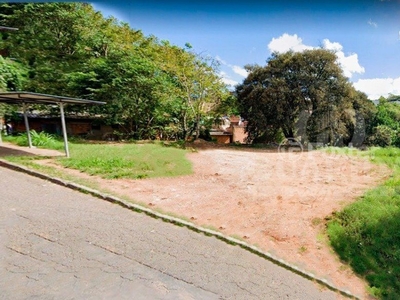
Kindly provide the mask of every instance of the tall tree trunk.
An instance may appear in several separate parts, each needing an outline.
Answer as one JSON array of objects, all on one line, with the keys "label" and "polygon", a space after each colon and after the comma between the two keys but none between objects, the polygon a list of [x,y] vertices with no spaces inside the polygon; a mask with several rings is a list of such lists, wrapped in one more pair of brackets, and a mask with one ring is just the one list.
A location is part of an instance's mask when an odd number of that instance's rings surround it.
[{"label": "tall tree trunk", "polygon": [[200,134],[200,119],[198,115],[196,118],[196,134],[195,132],[196,139],[198,139]]}]

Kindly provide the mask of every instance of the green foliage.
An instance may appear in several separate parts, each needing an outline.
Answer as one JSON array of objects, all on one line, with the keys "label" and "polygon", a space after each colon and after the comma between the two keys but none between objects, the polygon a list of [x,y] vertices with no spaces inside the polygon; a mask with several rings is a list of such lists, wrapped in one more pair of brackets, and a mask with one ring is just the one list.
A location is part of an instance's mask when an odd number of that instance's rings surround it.
[{"label": "green foliage", "polygon": [[232,94],[226,95],[228,96],[223,97],[221,101],[218,105],[216,109],[217,116],[218,115],[222,116],[226,115],[229,116],[236,115],[236,116],[240,114],[238,102],[236,96]]},{"label": "green foliage", "polygon": [[368,281],[370,285],[370,291],[376,296],[383,299],[398,299],[400,295],[400,190],[400,148],[373,148],[366,152],[352,151],[357,154],[369,157],[374,162],[387,164],[393,171],[392,177],[382,185],[375,189],[368,192],[356,202],[348,206],[340,212],[335,213],[329,222],[327,229],[332,246],[339,255],[341,259],[349,263],[354,270]]},{"label": "green foliage", "polygon": [[[63,149],[63,142],[58,140],[55,136],[52,135],[42,131],[43,132],[36,132],[35,130],[31,130],[30,133],[31,137],[32,145],[36,147],[52,149],[59,150]],[[9,137],[4,140],[6,140],[11,142],[15,142],[17,145],[22,146],[29,146],[28,137],[27,138],[27,133],[23,133],[19,135],[14,137]]]},{"label": "green foliage", "polygon": [[116,178],[126,178],[137,179],[157,177],[186,175],[191,173],[192,171],[190,162],[185,157],[186,151],[181,149],[163,147],[157,144],[116,144],[112,145],[100,144],[70,144],[71,158],[59,158],[60,163],[68,168],[73,168],[89,174],[111,179]]},{"label": "green foliage", "polygon": [[236,87],[238,99],[240,115],[248,121],[247,129],[250,141],[257,139],[265,135],[266,130],[277,132],[281,130],[286,137],[297,137],[301,136],[302,140],[335,144],[343,143],[352,140],[354,135],[362,136],[363,122],[364,118],[369,117],[371,107],[364,109],[367,100],[366,96],[354,90],[338,65],[336,55],[330,51],[322,49],[315,49],[298,53],[290,52],[282,54],[274,53],[265,66],[246,66],[249,74],[242,84]]},{"label": "green foliage", "polygon": [[185,139],[192,137],[193,132],[198,139],[201,129],[206,127],[207,118],[215,113],[220,114],[221,109],[220,105],[229,97],[229,93],[217,74],[219,65],[217,61],[209,57],[205,57],[190,51],[173,46],[166,42],[164,42],[159,56],[161,69],[168,75],[171,81],[171,92],[175,96],[169,104],[173,110],[169,113],[173,118],[174,124],[179,126],[178,138]]},{"label": "green foliage", "polygon": [[[0,54],[0,92],[7,91],[15,91],[22,90],[26,81],[26,76],[27,70],[20,64],[9,59],[3,58]],[[8,105],[0,103],[0,119],[6,114],[12,113],[11,112],[16,109]]]},{"label": "green foliage", "polygon": [[71,93],[75,91],[80,96],[88,95],[97,100],[107,101],[107,105],[103,107],[97,108],[106,118],[108,124],[119,124],[123,130],[122,134],[127,138],[144,139],[155,138],[156,133],[153,130],[159,120],[158,116],[158,112],[161,108],[165,77],[149,59],[138,56],[129,56],[125,55],[101,60],[97,59],[94,62],[84,66],[81,71],[68,74],[69,87]]},{"label": "green foliage", "polygon": [[374,134],[369,137],[369,143],[376,146],[384,147],[391,146],[396,138],[396,131],[389,127],[390,126],[382,125],[378,125],[373,129],[374,133]]},{"label": "green foliage", "polygon": [[390,102],[398,102],[399,104],[400,100],[400,95],[397,95],[389,94],[388,98],[387,96],[387,101]]},{"label": "green foliage", "polygon": [[20,64],[9,59],[3,58],[0,54],[0,91],[14,91],[21,90],[26,80],[26,69]]},{"label": "green foliage", "polygon": [[[371,128],[371,135],[367,141],[372,145],[381,146],[388,146],[392,145],[400,148],[400,104],[394,102],[390,102],[386,99],[382,97],[377,107],[377,112],[374,117],[372,121]],[[396,99],[394,95],[390,99]]]},{"label": "green foliage", "polygon": [[192,132],[199,134],[201,128],[206,126],[205,121],[213,112],[219,102],[227,96],[226,89],[217,74],[217,65],[215,61],[192,52],[188,43],[184,50],[165,41],[159,41],[154,36],[144,37],[140,30],[133,30],[125,23],[119,22],[114,17],[105,18],[88,4],[61,2],[50,3],[0,4],[1,25],[19,27],[18,31],[4,39],[4,44],[10,53],[29,68],[29,81],[26,87],[29,91],[86,98],[108,102],[104,107],[66,107],[66,112],[78,110],[87,114],[103,115],[106,123],[119,126],[122,130],[119,134],[126,138],[143,139],[181,139],[191,136]]}]

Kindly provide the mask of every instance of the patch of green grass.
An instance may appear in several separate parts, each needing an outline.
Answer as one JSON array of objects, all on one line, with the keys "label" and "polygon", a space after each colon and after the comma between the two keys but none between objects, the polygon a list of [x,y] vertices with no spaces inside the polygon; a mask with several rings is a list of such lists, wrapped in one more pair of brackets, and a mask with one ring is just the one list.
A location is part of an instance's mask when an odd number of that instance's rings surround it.
[{"label": "patch of green grass", "polygon": [[[165,147],[160,143],[154,142],[152,143],[102,144],[85,143],[79,141],[69,143],[71,158],[61,157],[55,159],[63,166],[81,171],[90,175],[96,175],[108,179],[128,178],[133,179],[138,179],[158,177],[170,177],[192,174],[192,166],[189,160],[185,157],[187,150],[179,149],[172,147]],[[45,157],[25,156],[10,156],[4,158],[10,161],[19,164],[65,179],[70,180],[63,173],[53,168],[39,165],[34,160],[46,158]],[[4,140],[13,143],[17,143],[21,136],[8,136]],[[59,149],[50,146],[52,145],[48,143],[45,148]],[[73,182],[78,181],[70,176]]]},{"label": "patch of green grass", "polygon": [[103,178],[110,179],[124,178],[137,179],[157,177],[170,177],[191,174],[192,170],[191,164],[185,157],[186,151],[181,149],[163,147],[158,144],[71,144],[70,149],[71,158],[61,157],[57,159],[62,165],[68,168],[72,168],[91,175],[97,175]]},{"label": "patch of green grass", "polygon": [[372,148],[367,151],[329,149],[333,153],[351,154],[367,158],[376,163],[384,163],[393,170],[393,174],[385,183],[374,189],[369,191],[357,201],[349,205],[333,215],[327,226],[327,231],[331,244],[341,259],[349,264],[355,272],[366,278],[370,286],[369,290],[373,295],[382,299],[400,299],[400,170],[400,148]]},{"label": "patch of green grass", "polygon": [[[60,137],[43,132],[37,132],[34,130],[30,130],[32,145],[39,148],[44,148],[58,150],[63,150],[64,146],[63,142]],[[3,137],[3,140],[16,144],[19,146],[29,146],[28,138],[26,132],[18,135],[12,136],[7,136]]]},{"label": "patch of green grass", "polygon": [[318,232],[316,239],[318,244],[317,247],[319,249],[321,249],[321,245],[326,245],[330,244],[328,242],[328,238],[325,233],[326,232],[320,232],[319,234]]},{"label": "patch of green grass", "polygon": [[[57,159],[62,165],[79,170],[88,174],[97,175],[104,178],[136,178],[134,179],[157,177],[166,177],[192,174],[192,165],[185,157],[187,150],[165,147],[160,143],[154,142],[150,143],[120,144],[91,144],[85,143],[81,140],[70,142],[71,158],[50,158]],[[89,187],[105,193],[112,194],[106,187],[100,186],[93,180],[76,177],[56,168],[39,164],[34,161],[44,159],[51,157],[25,156],[9,156],[3,158],[9,161],[52,176]],[[147,207],[148,205],[130,197],[119,195],[126,200]],[[18,136],[9,136],[3,140],[13,143],[18,142]]]},{"label": "patch of green grass", "polygon": [[48,171],[53,173],[53,171],[56,172],[56,170],[50,167],[39,165],[34,162],[36,160],[49,158],[50,157],[42,156],[41,157],[35,156],[5,156],[4,159],[13,163],[21,165],[28,167],[34,167],[35,170],[40,171],[44,171],[47,173]]}]

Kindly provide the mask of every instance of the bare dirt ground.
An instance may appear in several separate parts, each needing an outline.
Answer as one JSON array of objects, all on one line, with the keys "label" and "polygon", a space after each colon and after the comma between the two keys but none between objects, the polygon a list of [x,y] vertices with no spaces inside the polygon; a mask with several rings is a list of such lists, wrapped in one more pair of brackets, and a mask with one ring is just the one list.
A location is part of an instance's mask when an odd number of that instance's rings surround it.
[{"label": "bare dirt ground", "polygon": [[[366,283],[355,275],[349,268],[342,264],[329,246],[324,231],[326,218],[381,182],[390,175],[390,170],[383,166],[374,165],[364,160],[350,156],[330,155],[319,151],[295,153],[283,153],[267,151],[242,151],[225,148],[215,148],[188,154],[188,158],[193,164],[194,174],[187,176],[138,180],[107,180],[83,174],[73,170],[65,170],[71,173],[95,181],[108,190],[119,196],[126,196],[160,210],[190,219],[195,224],[213,228],[227,234],[240,238],[293,264],[331,282],[336,286],[366,299]],[[42,163],[54,165],[54,162],[47,160]]]}]

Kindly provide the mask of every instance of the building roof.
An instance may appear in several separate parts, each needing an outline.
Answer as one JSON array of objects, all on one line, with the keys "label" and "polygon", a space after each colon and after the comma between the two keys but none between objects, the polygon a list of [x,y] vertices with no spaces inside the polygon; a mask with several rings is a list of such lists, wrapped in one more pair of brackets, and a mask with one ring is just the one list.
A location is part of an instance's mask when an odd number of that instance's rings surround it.
[{"label": "building roof", "polygon": [[213,136],[225,136],[234,135],[231,132],[223,131],[210,131],[210,135]]},{"label": "building roof", "polygon": [[101,105],[106,103],[104,102],[97,101],[75,98],[45,94],[27,92],[22,91],[20,92],[4,92],[0,93],[0,103],[17,104],[57,104],[61,103],[68,104],[96,104]]}]

